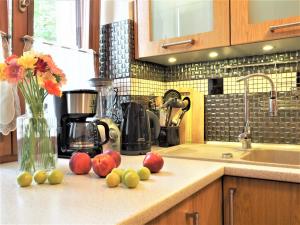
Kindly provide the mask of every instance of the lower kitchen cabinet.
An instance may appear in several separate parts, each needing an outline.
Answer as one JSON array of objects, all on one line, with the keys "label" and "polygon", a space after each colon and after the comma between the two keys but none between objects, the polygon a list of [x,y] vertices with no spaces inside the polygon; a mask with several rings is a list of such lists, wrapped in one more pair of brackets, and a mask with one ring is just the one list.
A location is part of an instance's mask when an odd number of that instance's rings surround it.
[{"label": "lower kitchen cabinet", "polygon": [[220,178],[199,191],[159,216],[148,223],[148,225],[222,225],[222,182]]},{"label": "lower kitchen cabinet", "polygon": [[284,182],[246,178],[225,176],[223,180],[224,221],[224,225],[300,225],[300,184]]}]

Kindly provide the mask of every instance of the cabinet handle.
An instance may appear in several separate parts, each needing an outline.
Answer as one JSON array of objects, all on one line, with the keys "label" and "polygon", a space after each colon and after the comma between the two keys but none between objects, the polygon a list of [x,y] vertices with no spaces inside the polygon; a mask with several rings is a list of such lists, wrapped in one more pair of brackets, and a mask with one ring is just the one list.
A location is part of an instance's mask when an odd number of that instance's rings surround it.
[{"label": "cabinet handle", "polygon": [[230,198],[229,201],[229,225],[234,225],[234,204],[233,206],[234,202],[234,194],[236,189],[234,188],[230,188],[229,191]]},{"label": "cabinet handle", "polygon": [[191,213],[186,213],[186,221],[190,221],[188,220],[192,219],[192,224],[195,225],[200,225],[199,220],[199,214],[198,212],[195,212]]},{"label": "cabinet handle", "polygon": [[177,42],[165,43],[160,46],[163,48],[167,48],[171,46],[173,46],[185,44],[194,44],[195,41],[192,39],[188,39],[190,40],[179,41]]},{"label": "cabinet handle", "polygon": [[295,23],[290,23],[279,25],[274,26],[270,26],[269,29],[272,33],[273,32],[276,30],[290,27],[299,26],[300,26],[300,22],[293,22]]}]

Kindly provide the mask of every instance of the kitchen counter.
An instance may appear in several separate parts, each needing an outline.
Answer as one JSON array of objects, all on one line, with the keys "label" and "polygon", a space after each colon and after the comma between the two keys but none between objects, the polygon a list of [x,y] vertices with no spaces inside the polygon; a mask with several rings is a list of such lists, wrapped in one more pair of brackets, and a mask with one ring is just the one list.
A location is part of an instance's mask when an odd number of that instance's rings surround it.
[{"label": "kitchen counter", "polygon": [[[157,174],[152,174],[150,180],[146,181],[141,181],[136,189],[128,189],[121,185],[116,188],[108,188],[105,183],[105,179],[100,179],[92,171],[90,174],[78,176],[71,173],[68,168],[68,160],[63,159],[59,159],[58,168],[65,172],[65,178],[63,184],[54,186],[46,184],[42,185],[33,184],[32,186],[25,188],[19,188],[16,183],[17,169],[17,163],[0,164],[1,191],[1,205],[0,222],[6,224],[22,223],[31,224],[38,223],[59,224],[142,224],[149,221],[204,187],[215,180],[225,175],[230,175],[275,180],[300,183],[300,169],[292,168],[275,167],[217,162],[213,162],[198,160],[168,158],[164,158],[165,164],[161,172]],[[122,156],[122,161],[121,168],[132,168],[137,169],[141,167],[144,156]]]},{"label": "kitchen counter", "polygon": [[[218,164],[207,162],[166,158],[164,168],[160,173],[151,175],[150,180],[141,182],[136,189],[130,189],[126,188],[121,185],[116,188],[108,188],[105,183],[105,179],[100,179],[92,172],[88,175],[74,175],[69,171],[67,159],[59,159],[59,163],[58,167],[65,173],[65,178],[63,184],[54,186],[46,184],[42,185],[32,185],[26,188],[19,188],[16,182],[17,170],[17,163],[9,163],[0,165],[1,189],[1,223],[21,223],[32,224],[36,223],[63,224],[141,224],[150,220],[169,208],[170,208],[203,187],[222,176],[224,173],[224,167]],[[137,169],[141,167],[144,156],[122,156],[122,161],[121,168],[132,168]]]}]

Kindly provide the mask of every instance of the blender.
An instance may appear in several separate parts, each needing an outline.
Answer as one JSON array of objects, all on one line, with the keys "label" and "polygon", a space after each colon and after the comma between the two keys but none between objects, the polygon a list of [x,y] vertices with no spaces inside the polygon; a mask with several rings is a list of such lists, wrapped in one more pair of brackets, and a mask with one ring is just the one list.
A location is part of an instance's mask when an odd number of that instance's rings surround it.
[{"label": "blender", "polygon": [[[117,124],[120,124],[122,116],[122,111],[118,99],[117,89],[113,88],[112,80],[104,78],[93,78],[89,80],[92,87],[94,87],[98,93],[98,99],[96,113],[95,117],[101,121],[107,123],[109,128],[109,141],[102,146],[104,152],[106,150],[111,150],[120,151],[120,130]],[[99,127],[100,134],[104,133],[103,127]]]}]

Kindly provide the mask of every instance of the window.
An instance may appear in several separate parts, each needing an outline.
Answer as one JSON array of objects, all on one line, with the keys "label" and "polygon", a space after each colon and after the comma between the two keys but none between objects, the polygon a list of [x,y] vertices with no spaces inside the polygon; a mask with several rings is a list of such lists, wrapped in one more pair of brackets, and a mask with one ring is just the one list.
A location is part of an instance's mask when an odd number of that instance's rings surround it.
[{"label": "window", "polygon": [[46,41],[51,42],[57,43],[61,45],[70,47],[75,46],[79,48],[83,48],[87,49],[89,46],[89,17],[90,1],[82,0],[34,0],[34,37],[42,39]]}]

